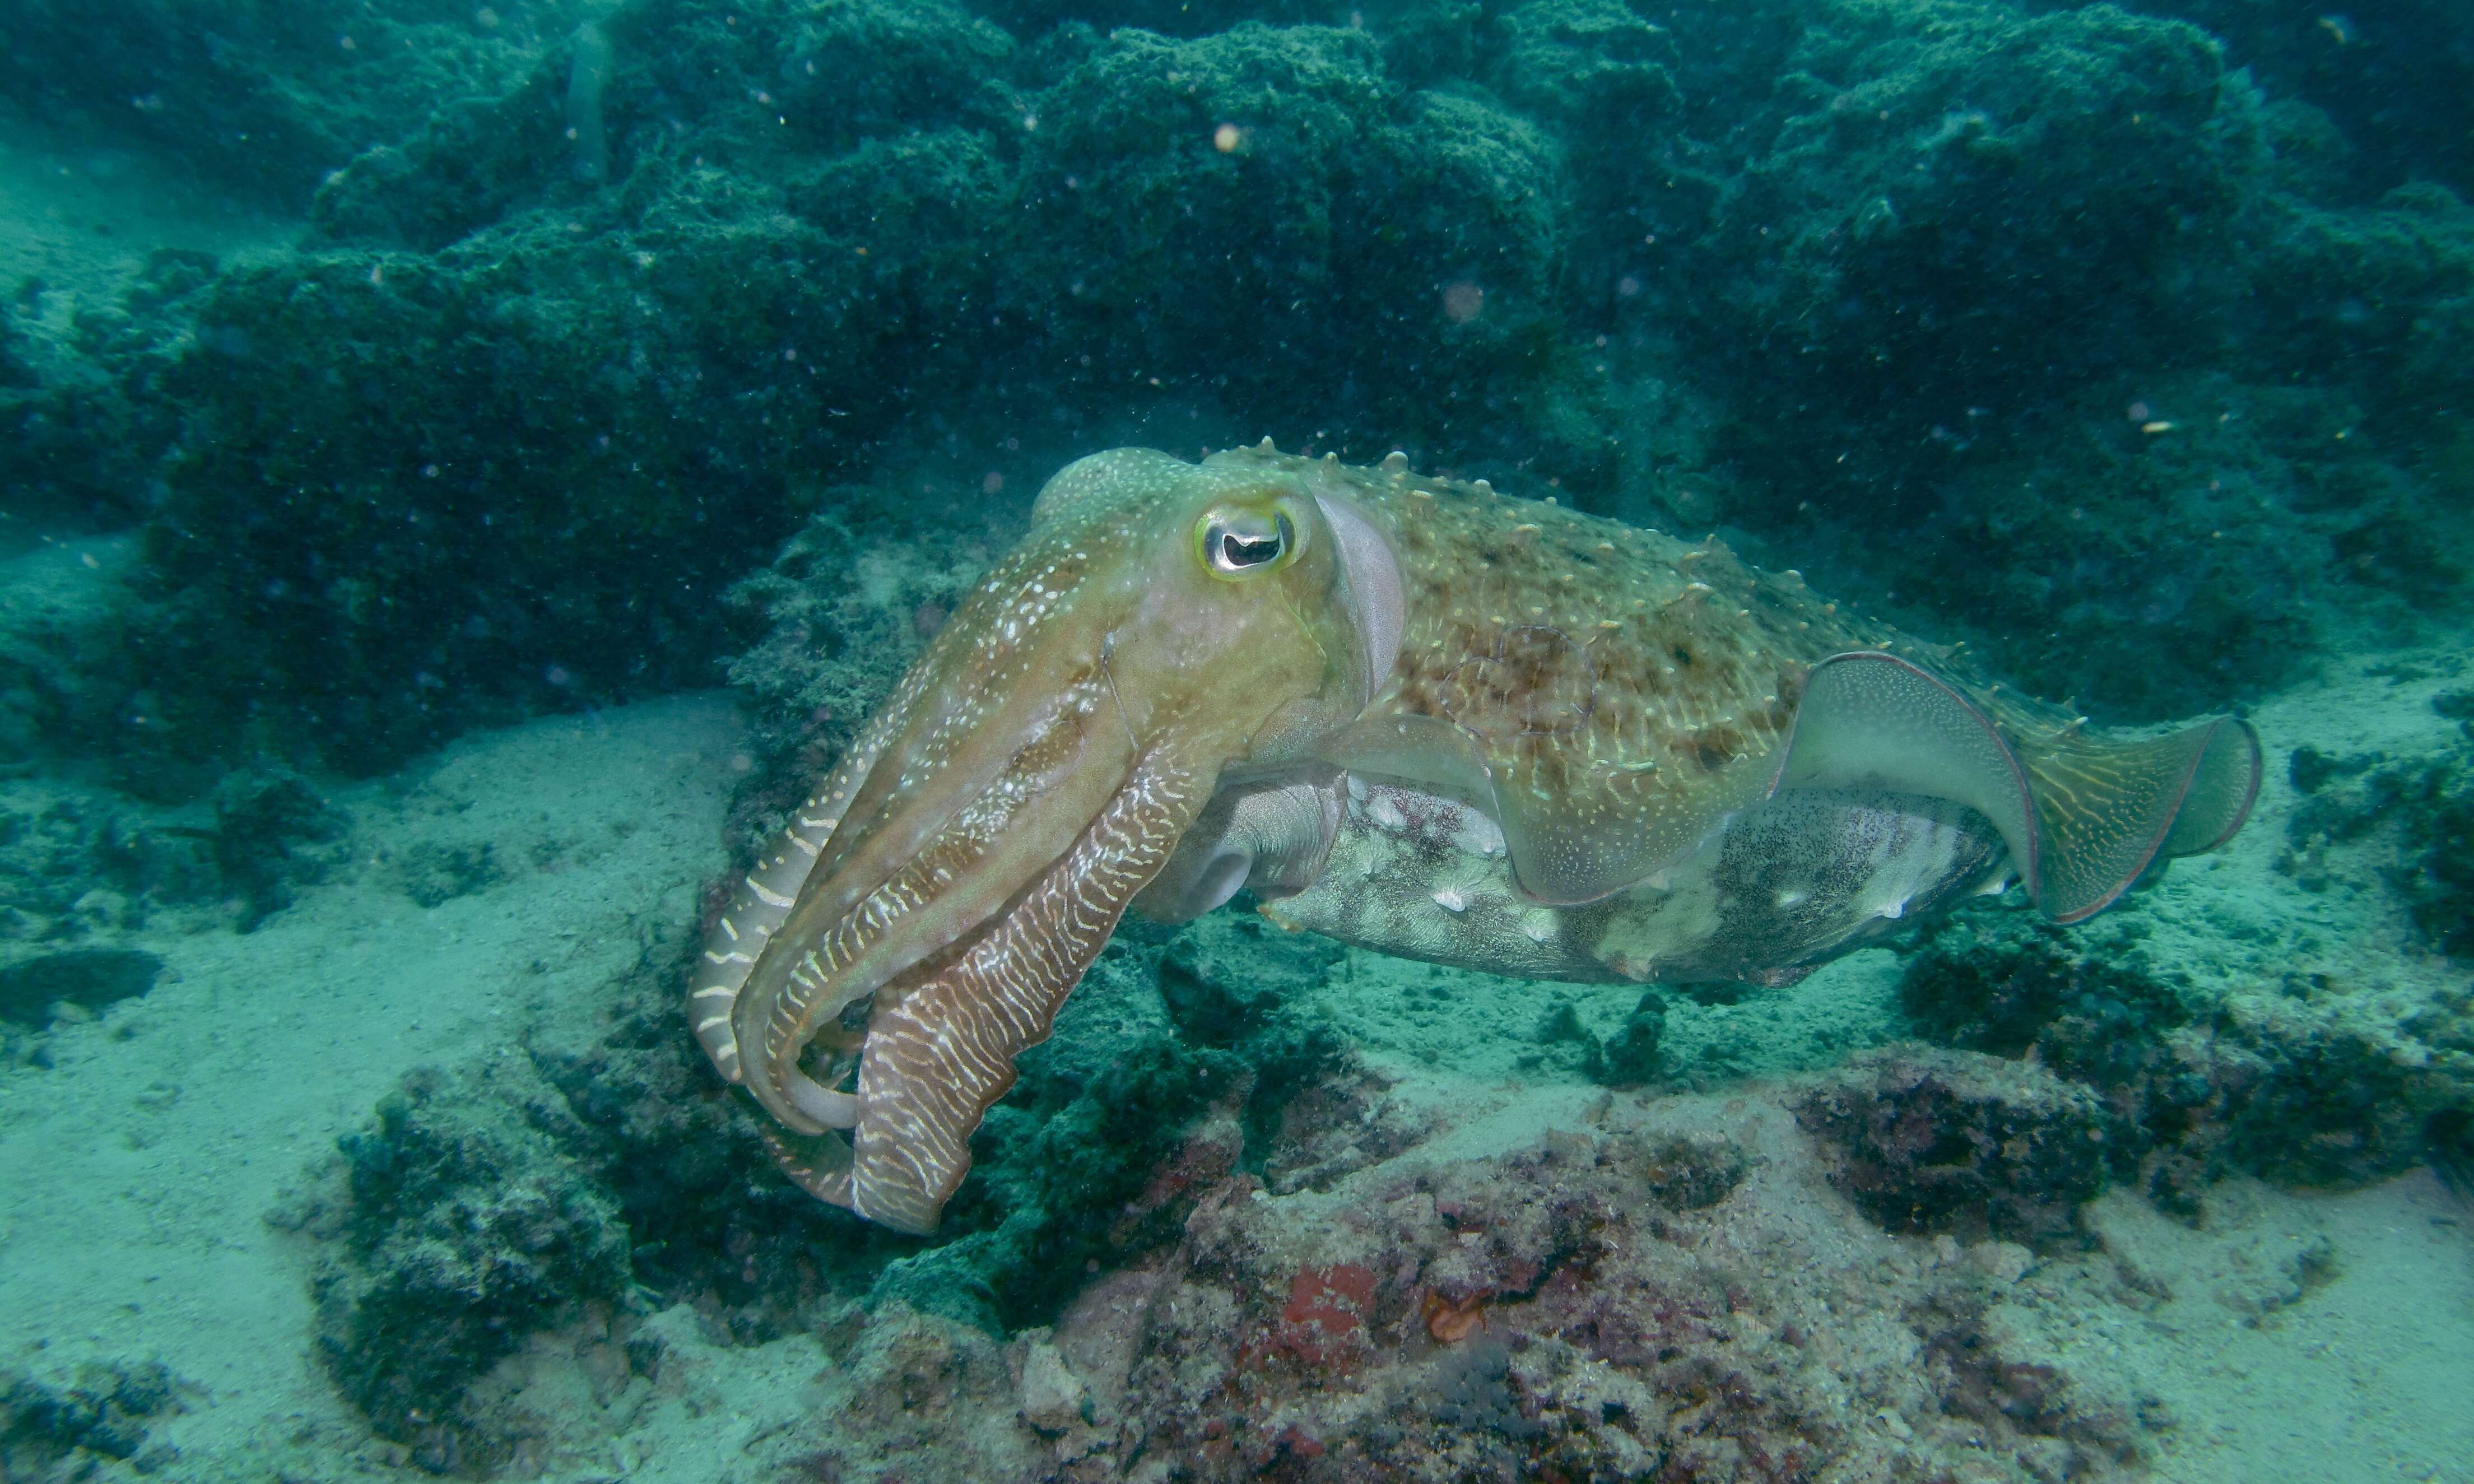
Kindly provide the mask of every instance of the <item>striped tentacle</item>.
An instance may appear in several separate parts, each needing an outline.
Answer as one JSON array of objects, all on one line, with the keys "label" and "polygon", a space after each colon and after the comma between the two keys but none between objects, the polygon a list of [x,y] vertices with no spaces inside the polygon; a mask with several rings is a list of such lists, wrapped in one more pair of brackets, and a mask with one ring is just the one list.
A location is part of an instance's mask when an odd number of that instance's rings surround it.
[{"label": "striped tentacle", "polygon": [[889,742],[910,709],[916,679],[876,717],[819,790],[794,812],[790,822],[748,874],[707,939],[692,975],[688,996],[689,1016],[696,1038],[720,1074],[734,1083],[743,1080],[740,1051],[732,1028],[732,1013],[740,993],[764,947],[791,911],[862,781]]},{"label": "striped tentacle", "polygon": [[1058,1009],[1105,943],[1131,898],[1159,871],[1208,796],[1212,781],[1154,757],[1146,758],[1069,852],[1039,878],[1007,916],[947,967],[874,1016],[858,1076],[859,1101],[865,1112],[855,1131],[856,1158],[847,1168],[803,1150],[783,1162],[809,1191],[883,1224],[912,1232],[927,1232],[970,1166],[969,1141],[986,1109],[1016,1082],[1015,1056],[1047,1037]]}]

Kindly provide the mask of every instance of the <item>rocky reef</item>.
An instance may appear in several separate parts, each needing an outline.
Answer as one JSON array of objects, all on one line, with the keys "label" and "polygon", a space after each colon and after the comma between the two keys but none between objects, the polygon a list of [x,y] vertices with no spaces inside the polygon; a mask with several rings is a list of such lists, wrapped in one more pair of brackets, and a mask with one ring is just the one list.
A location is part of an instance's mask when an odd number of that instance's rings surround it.
[{"label": "rocky reef", "polygon": [[[399,1465],[473,1477],[537,1474],[594,1404],[702,1407],[750,1366],[807,1413],[750,1448],[786,1477],[892,1481],[921,1446],[985,1478],[2104,1478],[2152,1462],[2172,1408],[2074,1349],[2075,1315],[2202,1302],[2139,1259],[2253,1182],[2341,1189],[2474,1156],[2474,704],[2460,655],[2474,552],[2465,343],[2474,320],[2474,156],[2457,120],[2474,73],[2441,0],[2393,0],[2339,17],[2209,0],[2088,6],[1965,0],[1275,6],[767,0],[320,5],[16,0],[0,19],[11,107],[81,149],[152,152],[287,224],[265,252],[140,254],[109,296],[0,282],[0,1057],[8,1076],[51,1076],[53,1037],[163,993],[156,933],[251,930],[341,876],[438,907],[527,867],[518,840],[369,840],[327,796],[474,728],[728,683],[748,715],[726,845],[743,863],[1025,523],[1037,480],[1076,453],[1138,440],[1187,454],[1261,436],[1432,466],[1737,547],[2113,722],[2277,701],[2305,683],[2393,726],[2262,715],[2275,763],[2246,894],[2168,881],[2073,931],[1995,901],[1911,931],[1828,1008],[1711,985],[1594,998],[1409,976],[1234,913],[1120,934],[979,1133],[973,1176],[930,1241],[863,1227],[788,1189],[678,1024],[687,919],[592,998],[551,1006],[497,1055],[413,1071],[273,1215],[306,1253],[324,1375]],[[42,1479],[170,1465],[146,1438],[182,1385],[129,1367],[85,1379],[0,1375],[0,1472]],[[2264,1325],[2326,1282],[2332,1258],[2302,1246],[2265,1256],[2225,1306]],[[1359,1032],[1378,1018],[1482,1027],[1377,1055]],[[1428,1095],[1471,1040],[1502,1053],[1449,1100]]]}]

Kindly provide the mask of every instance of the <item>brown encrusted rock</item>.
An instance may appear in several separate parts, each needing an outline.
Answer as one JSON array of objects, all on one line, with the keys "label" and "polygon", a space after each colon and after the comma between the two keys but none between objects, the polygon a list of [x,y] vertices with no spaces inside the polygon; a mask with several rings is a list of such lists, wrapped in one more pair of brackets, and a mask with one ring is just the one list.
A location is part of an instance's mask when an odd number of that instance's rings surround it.
[{"label": "brown encrusted rock", "polygon": [[1793,1479],[1835,1449],[1836,1425],[1792,1375],[1803,1356],[1754,1299],[1755,1279],[1723,1259],[1697,1254],[1653,1231],[1666,1223],[1637,1141],[1559,1131],[1528,1152],[1410,1171],[1355,1184],[1340,1199],[1283,1204],[1240,1180],[1205,1201],[1188,1224],[1186,1242],[1154,1280],[1110,1294],[1108,1327],[1122,1333],[1124,1378],[1094,1377],[1094,1391],[1122,1398],[1130,1447],[1181,1460],[1179,1478],[1434,1480],[1527,1476],[1633,1477],[1679,1468],[1684,1477]]},{"label": "brown encrusted rock", "polygon": [[[2392,1177],[2429,1157],[2474,1146],[2466,1134],[2474,1110],[2474,997],[2420,975],[2332,975],[2323,960],[2295,944],[2292,968],[2280,977],[2202,978],[2142,942],[2156,925],[2135,910],[2108,929],[2059,929],[2026,912],[1970,912],[1930,929],[1902,974],[1901,1004],[1933,1041],[2038,1063],[2064,1079],[2088,1084],[2114,1114],[2107,1157],[2123,1178],[2135,1162],[2147,1196],[2182,1215],[2195,1216],[2204,1188],[2232,1172],[2310,1184],[2352,1184]],[[2372,834],[2330,856],[2319,847],[2364,818],[2324,758],[2301,772],[2316,788],[2289,821],[2289,836],[2307,844],[2310,860],[2290,856],[2278,868],[2299,875],[2332,871],[2360,890],[2383,889],[2405,841],[2395,833]]]},{"label": "brown encrusted rock", "polygon": [[1084,1422],[1090,1403],[1089,1390],[1071,1369],[1056,1346],[1044,1338],[1032,1338],[1024,1346],[1019,1362],[1018,1387],[1021,1418],[1042,1433],[1054,1437]]},{"label": "brown encrusted rock", "polygon": [[2039,1064],[1965,1053],[1902,1048],[1856,1058],[1796,1106],[1797,1120],[1824,1147],[1831,1183],[1880,1225],[1893,1231],[2050,1244],[2072,1230],[2077,1205],[2099,1192],[2108,1178],[2113,1117],[2092,1088],[2058,1078]]},{"label": "brown encrusted rock", "polygon": [[[840,1396],[803,1458],[819,1476],[884,1482],[931,1455],[955,1478],[1046,1484],[1465,1484],[1472,1479],[1689,1479],[1704,1484],[1880,1484],[1935,1477],[1977,1484],[2093,1484],[2137,1467],[2165,1413],[2073,1346],[2075,1285],[2117,1282],[2110,1258],[2062,1250],[2038,1260],[2018,1245],[1898,1238],[1857,1220],[1814,1221],[1811,1201],[1824,1172],[1781,1097],[1795,1086],[1753,1096],[1574,1104],[1546,1134],[1517,1134],[1457,1157],[1413,1152],[1354,1172],[1328,1190],[1276,1194],[1246,1172],[1202,1179],[1175,1241],[1127,1270],[1096,1271],[1050,1328],[1023,1330],[1007,1347],[893,1303],[859,1311],[833,1374]],[[1945,1065],[1935,1086],[1964,1081]]]},{"label": "brown encrusted rock", "polygon": [[847,1403],[833,1420],[836,1446],[813,1456],[809,1465],[818,1477],[889,1480],[902,1476],[918,1458],[937,1458],[944,1477],[978,1480],[1035,1477],[1040,1449],[1035,1435],[1019,1422],[1015,1383],[999,1341],[970,1326],[912,1309],[898,1300],[885,1302],[868,1315],[839,1365],[851,1381]]}]

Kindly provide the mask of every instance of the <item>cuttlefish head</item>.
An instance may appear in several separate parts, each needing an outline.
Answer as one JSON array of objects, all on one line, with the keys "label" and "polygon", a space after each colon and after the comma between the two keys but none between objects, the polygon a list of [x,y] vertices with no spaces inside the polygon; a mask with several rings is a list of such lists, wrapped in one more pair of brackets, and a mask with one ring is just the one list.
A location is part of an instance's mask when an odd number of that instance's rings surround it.
[{"label": "cuttlefish head", "polygon": [[969,1165],[968,1142],[983,1112],[1014,1082],[1014,1055],[1039,1039],[1131,900],[1159,871],[1226,774],[1291,764],[1354,717],[1379,683],[1397,631],[1397,580],[1377,537],[1278,469],[1199,467],[1147,450],[1116,450],[1069,465],[1039,496],[1031,533],[974,591],[748,882],[716,930],[691,991],[691,1018],[718,1069],[755,1096],[783,1164],[811,1192],[898,1229],[928,1231]]}]

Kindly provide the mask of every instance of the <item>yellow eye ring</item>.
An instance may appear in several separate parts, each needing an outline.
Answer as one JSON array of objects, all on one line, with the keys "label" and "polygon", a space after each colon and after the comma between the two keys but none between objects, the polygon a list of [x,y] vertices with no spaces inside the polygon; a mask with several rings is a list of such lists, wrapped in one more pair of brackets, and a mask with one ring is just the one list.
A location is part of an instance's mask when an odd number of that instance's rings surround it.
[{"label": "yellow eye ring", "polygon": [[1300,547],[1300,530],[1286,509],[1276,505],[1265,508],[1223,504],[1206,511],[1196,525],[1196,554],[1204,570],[1219,580],[1245,580],[1278,571],[1296,559]]}]

